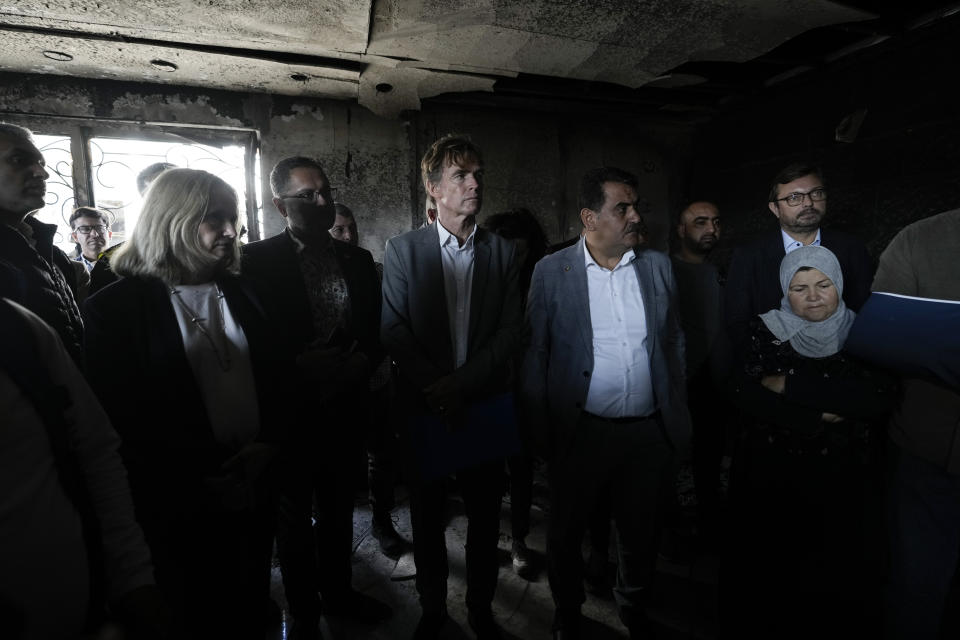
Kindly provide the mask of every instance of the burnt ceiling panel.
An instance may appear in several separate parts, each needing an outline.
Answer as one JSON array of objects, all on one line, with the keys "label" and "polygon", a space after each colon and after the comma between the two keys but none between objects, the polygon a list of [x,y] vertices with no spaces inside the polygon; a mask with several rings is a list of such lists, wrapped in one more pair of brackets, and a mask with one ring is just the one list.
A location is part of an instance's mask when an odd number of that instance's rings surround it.
[{"label": "burnt ceiling panel", "polygon": [[874,15],[825,0],[773,3],[762,0],[576,0],[564,2],[541,0],[519,3],[506,0],[386,0],[376,3],[368,53],[451,64],[469,64],[495,74],[503,70],[532,74],[611,82],[636,88],[687,60],[703,59],[737,61],[748,60],[809,29],[824,25],[870,18]]},{"label": "burnt ceiling panel", "polygon": [[5,24],[165,41],[173,43],[184,42],[231,46],[238,48],[263,49],[312,54],[333,52],[362,53],[366,46],[369,28],[370,4],[367,0],[324,0],[316,2],[279,2],[267,0],[141,0],[134,2],[123,0],[50,0],[42,2],[19,2],[0,5],[0,22]]},{"label": "burnt ceiling panel", "polygon": [[956,4],[919,0],[891,9],[888,3],[859,0],[524,0],[313,0],[305,3],[257,0],[61,0],[23,2],[0,2],[0,70],[195,86],[286,95],[352,99],[388,118],[408,109],[419,109],[422,99],[455,95],[458,102],[482,94],[509,106],[528,104],[606,105],[685,117],[710,115],[719,106],[813,70],[956,11]]}]

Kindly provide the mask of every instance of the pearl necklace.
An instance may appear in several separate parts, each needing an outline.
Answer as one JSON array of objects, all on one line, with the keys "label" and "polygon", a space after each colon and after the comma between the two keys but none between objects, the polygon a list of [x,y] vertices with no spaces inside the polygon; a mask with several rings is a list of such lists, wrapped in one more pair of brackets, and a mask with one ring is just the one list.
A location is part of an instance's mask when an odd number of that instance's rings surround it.
[{"label": "pearl necklace", "polygon": [[229,341],[226,336],[225,317],[223,306],[224,295],[217,285],[214,285],[216,290],[218,302],[216,307],[219,311],[221,332],[224,344],[223,353],[217,346],[216,342],[204,324],[207,320],[194,311],[185,303],[179,290],[174,287],[170,287],[170,293],[189,317],[190,321],[200,332],[208,342],[214,353],[221,371],[226,372],[230,370],[233,364],[229,352]]}]

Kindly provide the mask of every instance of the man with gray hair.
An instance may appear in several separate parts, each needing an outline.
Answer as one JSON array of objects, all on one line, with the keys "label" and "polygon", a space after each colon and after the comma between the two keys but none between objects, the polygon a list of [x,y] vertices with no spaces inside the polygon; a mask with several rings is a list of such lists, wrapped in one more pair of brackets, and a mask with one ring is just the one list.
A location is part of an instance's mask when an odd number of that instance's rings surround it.
[{"label": "man with gray hair", "polygon": [[77,274],[69,258],[53,244],[58,227],[35,220],[30,214],[42,208],[45,203],[47,173],[43,156],[35,145],[30,130],[11,124],[0,122],[0,295],[19,303],[36,314],[56,330],[74,361],[81,362],[82,321],[75,301]]}]

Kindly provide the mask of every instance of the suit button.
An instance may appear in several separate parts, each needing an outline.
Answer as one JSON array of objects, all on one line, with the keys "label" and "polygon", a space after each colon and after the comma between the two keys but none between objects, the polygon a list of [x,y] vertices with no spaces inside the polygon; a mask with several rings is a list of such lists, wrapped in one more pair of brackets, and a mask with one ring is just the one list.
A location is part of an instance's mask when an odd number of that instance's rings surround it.
[{"label": "suit button", "polygon": [[576,402],[575,404],[575,408],[579,409],[581,408],[581,404],[580,402]]},{"label": "suit button", "polygon": [[588,371],[583,371],[582,374],[584,377],[588,377],[590,376],[590,372]]}]

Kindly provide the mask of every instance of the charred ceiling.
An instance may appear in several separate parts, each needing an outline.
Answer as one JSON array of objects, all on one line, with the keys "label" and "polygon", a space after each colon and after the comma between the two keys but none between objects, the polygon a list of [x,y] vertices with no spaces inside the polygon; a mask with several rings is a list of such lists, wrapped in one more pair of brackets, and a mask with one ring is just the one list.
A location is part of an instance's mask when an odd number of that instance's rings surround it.
[{"label": "charred ceiling", "polygon": [[907,3],[816,0],[795,0],[774,3],[761,0],[340,0],[288,3],[263,0],[62,0],[19,2],[0,5],[0,70],[301,96],[353,99],[382,116],[419,108],[422,100],[572,111],[598,107],[685,121],[704,119],[728,105],[923,30],[957,21],[960,4],[917,0]]}]

